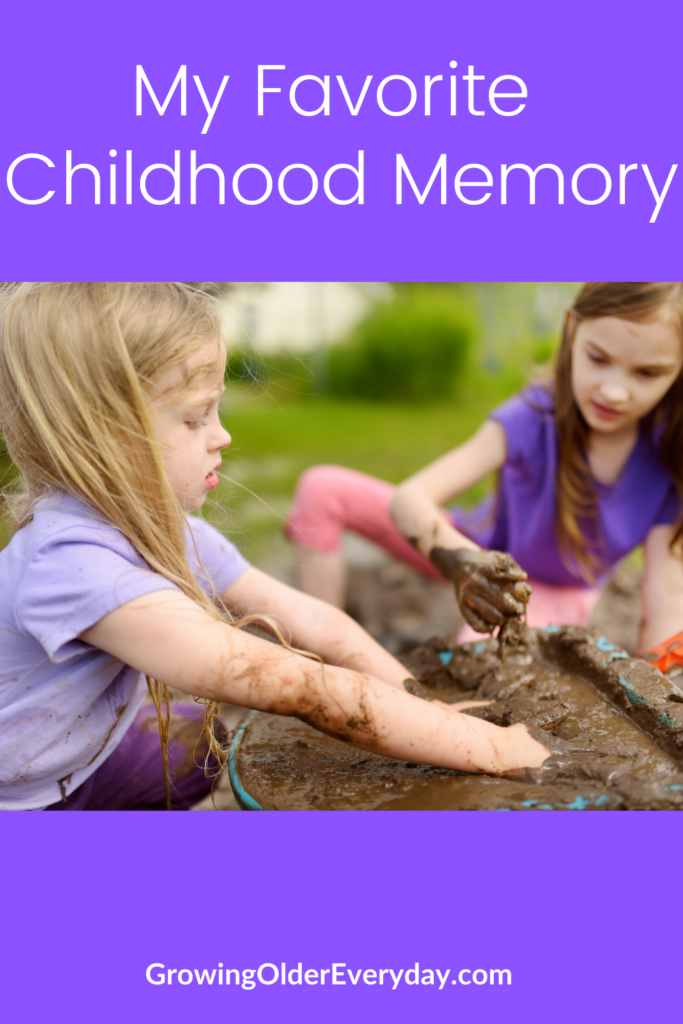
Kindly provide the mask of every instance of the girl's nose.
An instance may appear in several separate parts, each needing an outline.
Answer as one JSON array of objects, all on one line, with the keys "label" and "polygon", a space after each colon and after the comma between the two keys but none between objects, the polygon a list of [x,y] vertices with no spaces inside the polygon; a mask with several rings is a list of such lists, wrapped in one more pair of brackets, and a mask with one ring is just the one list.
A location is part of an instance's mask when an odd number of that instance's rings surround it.
[{"label": "girl's nose", "polygon": [[627,387],[620,381],[608,381],[603,383],[601,390],[603,397],[611,403],[617,404],[626,402],[629,397],[629,392]]},{"label": "girl's nose", "polygon": [[207,439],[209,450],[214,451],[219,451],[230,446],[232,441],[231,435],[227,432],[219,421],[214,423],[212,432]]}]

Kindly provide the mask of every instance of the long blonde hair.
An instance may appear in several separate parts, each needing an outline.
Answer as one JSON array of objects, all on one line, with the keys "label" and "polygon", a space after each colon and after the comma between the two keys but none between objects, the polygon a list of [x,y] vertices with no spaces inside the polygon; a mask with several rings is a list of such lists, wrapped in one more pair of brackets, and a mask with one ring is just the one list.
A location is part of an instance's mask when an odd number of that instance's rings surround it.
[{"label": "long blonde hair", "polygon": [[[219,314],[208,295],[180,283],[78,283],[26,283],[6,287],[0,297],[0,426],[10,456],[24,476],[23,490],[6,497],[6,505],[17,529],[29,521],[37,500],[56,490],[75,496],[119,529],[152,570],[166,577],[212,616],[228,617],[217,596],[212,600],[192,574],[186,555],[186,517],[168,482],[161,453],[148,410],[147,395],[163,370],[183,368],[185,387],[191,387],[186,371],[186,362],[212,339],[216,339],[216,361],[199,372],[222,375]],[[157,709],[168,807],[171,801],[168,774],[169,696],[165,686],[148,677],[148,687]],[[206,700],[204,729],[209,751],[223,768],[226,756],[214,733],[218,704]]]}]

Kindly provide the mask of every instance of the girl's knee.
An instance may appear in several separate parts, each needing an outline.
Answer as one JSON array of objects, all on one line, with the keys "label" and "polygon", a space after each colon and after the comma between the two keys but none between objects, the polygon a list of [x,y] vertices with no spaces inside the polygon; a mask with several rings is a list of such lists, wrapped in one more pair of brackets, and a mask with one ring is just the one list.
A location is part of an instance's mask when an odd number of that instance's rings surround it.
[{"label": "girl's knee", "polygon": [[347,528],[373,540],[386,533],[386,509],[393,491],[391,485],[354,470],[332,465],[320,465],[308,469],[300,478],[286,531],[291,539],[302,546],[329,552],[338,552],[342,532]]},{"label": "girl's knee", "polygon": [[317,505],[340,493],[344,493],[351,484],[350,477],[353,473],[343,467],[331,465],[317,465],[306,470],[299,479],[296,490],[295,501],[297,505],[313,503]]},{"label": "girl's knee", "polygon": [[340,467],[329,465],[313,466],[304,472],[299,480],[289,518],[290,532],[292,527],[328,524],[334,522],[342,525],[345,520],[345,509],[354,493],[353,472]]},{"label": "girl's knee", "polygon": [[324,465],[308,468],[299,479],[285,529],[288,536],[296,544],[316,550],[331,551],[338,549],[343,526],[339,514],[339,503],[337,499],[339,467]]}]

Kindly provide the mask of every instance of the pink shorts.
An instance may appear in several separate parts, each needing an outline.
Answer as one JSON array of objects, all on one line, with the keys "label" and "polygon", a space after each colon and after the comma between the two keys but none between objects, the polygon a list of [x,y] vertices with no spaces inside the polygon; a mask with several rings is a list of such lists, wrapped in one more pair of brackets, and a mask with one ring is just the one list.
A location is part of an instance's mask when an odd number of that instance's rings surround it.
[{"label": "pink shorts", "polygon": [[[299,480],[286,531],[295,544],[321,552],[336,553],[341,552],[341,540],[344,530],[352,530],[430,578],[445,582],[430,562],[400,534],[389,515],[388,508],[395,492],[394,486],[365,474],[339,466],[321,465],[307,470]],[[526,614],[529,626],[540,628],[551,624],[586,625],[600,593],[598,588],[556,586],[530,579],[533,591]],[[482,636],[465,625],[458,638],[460,642]]]}]

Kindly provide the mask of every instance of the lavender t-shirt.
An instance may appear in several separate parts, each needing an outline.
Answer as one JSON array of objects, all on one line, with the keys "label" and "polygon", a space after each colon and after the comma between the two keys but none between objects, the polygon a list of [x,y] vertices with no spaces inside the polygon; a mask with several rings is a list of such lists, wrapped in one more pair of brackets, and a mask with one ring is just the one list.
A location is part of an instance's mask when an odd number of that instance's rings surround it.
[{"label": "lavender t-shirt", "polygon": [[[145,678],[138,671],[76,638],[114,609],[146,593],[177,588],[171,581],[150,569],[121,533],[74,497],[57,494],[38,503],[32,522],[17,532],[0,557],[0,809],[41,809],[74,791],[108,758],[130,726],[146,694]],[[237,549],[202,519],[188,516],[187,557],[196,580],[210,593],[209,578],[218,594],[226,591],[249,566]],[[195,545],[206,576],[201,573],[195,552]]]},{"label": "lavender t-shirt", "polygon": [[[545,388],[536,385],[500,406],[491,415],[505,430],[507,448],[506,461],[501,471],[498,502],[490,502],[471,513],[455,509],[453,519],[458,528],[484,547],[509,552],[533,579],[561,586],[588,586],[578,574],[572,573],[562,560],[556,540],[556,476],[558,445],[552,397]],[[652,527],[676,522],[681,512],[681,501],[676,487],[659,459],[652,441],[642,431],[619,479],[610,485],[594,480],[598,501],[600,530],[603,540],[602,557],[606,566],[611,567],[643,541]]]}]

